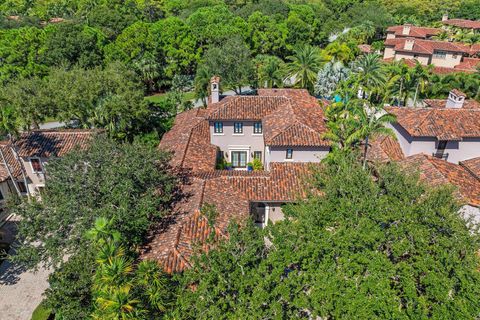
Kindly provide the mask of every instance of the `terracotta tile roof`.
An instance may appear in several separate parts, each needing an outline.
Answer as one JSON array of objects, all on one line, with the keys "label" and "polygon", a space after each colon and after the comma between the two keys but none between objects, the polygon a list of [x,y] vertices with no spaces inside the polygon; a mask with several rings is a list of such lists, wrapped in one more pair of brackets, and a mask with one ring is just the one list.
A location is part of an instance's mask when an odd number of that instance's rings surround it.
[{"label": "terracotta tile roof", "polygon": [[480,181],[460,165],[451,163],[443,160],[422,154],[416,154],[418,155],[410,156],[399,163],[409,170],[418,170],[420,174],[420,178],[427,183],[433,186],[436,186],[444,184],[451,184],[458,188],[458,192],[457,196],[470,204],[474,206],[480,206]]},{"label": "terracotta tile roof", "polygon": [[324,122],[323,106],[305,90],[293,89],[260,89],[257,96],[230,96],[210,106],[206,109],[193,109],[177,115],[173,128],[162,137],[159,147],[173,152],[172,166],[186,168],[198,172],[215,169],[217,149],[218,148],[210,143],[209,120],[262,120],[265,144],[273,146],[329,146],[329,142],[321,138],[326,129]]},{"label": "terracotta tile roof", "polygon": [[77,147],[85,147],[91,140],[96,131],[90,130],[64,129],[66,130],[37,130],[24,133],[14,142],[15,147],[17,152],[20,157],[52,157],[62,156]]},{"label": "terracotta tile roof", "polygon": [[480,180],[480,157],[476,157],[478,158],[474,158],[470,159],[460,162],[461,167],[462,166],[478,179]]},{"label": "terracotta tile roof", "polygon": [[405,158],[403,152],[399,143],[397,139],[389,136],[379,136],[372,141],[369,149],[367,153],[367,157],[368,161],[377,162],[382,162],[399,161]]},{"label": "terracotta tile roof", "polygon": [[385,46],[393,47],[395,51],[404,52],[409,52],[421,54],[425,54],[432,55],[436,50],[468,54],[471,54],[472,47],[462,43],[447,42],[445,41],[440,41],[417,39],[412,40],[414,41],[413,48],[410,50],[405,49],[405,43],[409,38],[396,38],[394,39],[385,39]]},{"label": "terracotta tile roof", "polygon": [[390,33],[394,33],[396,37],[410,37],[421,38],[425,39],[428,37],[436,35],[442,32],[442,29],[424,27],[412,26],[410,26],[410,31],[408,35],[404,35],[403,32],[404,26],[402,25],[398,25],[400,26],[392,26],[388,28],[387,27],[387,32]]},{"label": "terracotta tile roof", "polygon": [[[441,108],[445,109],[446,107],[447,99],[425,99],[423,100],[426,105],[427,106],[431,108]],[[480,109],[480,102],[477,101],[472,99],[466,99],[462,108],[463,109]]]},{"label": "terracotta tile roof", "polygon": [[373,52],[372,49],[371,45],[365,44],[361,44],[357,46],[360,51],[360,52],[365,53],[371,53]]},{"label": "terracotta tile roof", "polygon": [[475,71],[475,70],[479,65],[480,67],[480,59],[478,58],[472,58],[464,57],[462,62],[456,66],[454,67],[456,68],[454,69]]},{"label": "terracotta tile roof", "polygon": [[[445,67],[433,66],[432,72],[436,74],[440,74],[461,73],[471,73],[476,72],[476,68],[471,65],[475,65],[474,62],[476,60],[480,60],[475,58],[468,58],[464,57],[463,60],[469,59],[469,62],[464,63],[462,62],[453,68]],[[411,68],[415,67],[418,62],[414,59],[402,59],[407,66]],[[394,57],[390,58],[383,59],[384,62],[389,63],[395,61]]]},{"label": "terracotta tile roof", "polygon": [[[16,158],[12,150],[11,145],[9,141],[2,141],[0,144],[0,148],[4,158],[14,178],[20,177],[22,173],[21,171],[21,167],[19,162]],[[0,183],[10,178],[8,171],[5,165],[2,157],[0,157]]]},{"label": "terracotta tile roof", "polygon": [[469,137],[480,137],[480,109],[468,109],[462,108],[458,109],[448,108],[420,108],[398,107],[387,107],[386,110],[397,117],[397,123],[403,127],[412,137],[435,137],[439,140],[447,140],[454,141]]},{"label": "terracotta tile roof", "polygon": [[441,22],[444,24],[454,26],[461,28],[476,29],[480,29],[480,21],[469,20],[465,19],[449,19]]},{"label": "terracotta tile roof", "polygon": [[[152,259],[158,261],[168,273],[179,272],[191,266],[191,257],[196,250],[207,251],[213,245],[215,241],[223,237],[228,237],[227,227],[233,220],[242,223],[249,215],[251,202],[269,201],[282,202],[289,202],[306,196],[307,184],[307,177],[312,164],[291,163],[272,163],[271,171],[212,171],[200,173],[191,176],[182,187],[183,196],[175,206],[172,214],[164,218],[151,232],[151,236],[147,244],[142,250],[142,259]],[[199,210],[206,204],[214,205],[218,214],[213,224],[209,224],[207,219]],[[213,241],[207,241],[213,236]]]}]

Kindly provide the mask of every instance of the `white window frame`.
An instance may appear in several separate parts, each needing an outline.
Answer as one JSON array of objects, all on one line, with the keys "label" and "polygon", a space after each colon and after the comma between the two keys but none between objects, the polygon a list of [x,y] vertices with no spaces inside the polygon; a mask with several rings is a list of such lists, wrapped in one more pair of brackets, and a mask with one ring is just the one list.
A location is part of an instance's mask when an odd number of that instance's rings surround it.
[{"label": "white window frame", "polygon": [[[41,159],[40,157],[30,157],[29,159],[30,167],[33,173],[36,174],[44,174],[45,170],[44,169],[44,164]],[[41,171],[35,171],[32,162],[32,160],[38,160],[40,164],[41,168]]]},{"label": "white window frame", "polygon": [[[224,135],[224,129],[223,122],[219,121],[215,121],[213,124],[213,134],[216,135]],[[221,132],[216,132],[216,126],[215,126],[218,122],[221,126]]]},{"label": "white window frame", "polygon": [[[238,122],[234,122],[233,127],[233,135],[237,135],[240,136],[244,135],[244,126],[243,122]],[[239,123],[241,126],[241,132],[237,133],[236,131],[235,133],[236,129],[236,124]]]},{"label": "white window frame", "polygon": [[438,50],[433,53],[434,58],[439,59],[446,59],[447,55],[447,52],[446,51]]},{"label": "white window frame", "polygon": [[228,154],[229,155],[228,162],[231,163],[232,163],[232,152],[245,152],[247,153],[247,157],[246,161],[247,165],[245,168],[235,168],[235,170],[244,170],[242,171],[248,170],[248,163],[252,161],[251,159],[250,152],[250,146],[231,146],[227,149],[229,149]]},{"label": "white window frame", "polygon": [[[285,151],[285,161],[294,161],[293,156],[294,151],[293,148],[287,148]],[[291,158],[288,158],[288,150],[291,150]]]},{"label": "white window frame", "polygon": [[[253,135],[257,135],[259,136],[263,135],[263,125],[261,121],[258,121],[253,123]],[[260,124],[260,132],[255,132],[255,126],[256,124]]]}]

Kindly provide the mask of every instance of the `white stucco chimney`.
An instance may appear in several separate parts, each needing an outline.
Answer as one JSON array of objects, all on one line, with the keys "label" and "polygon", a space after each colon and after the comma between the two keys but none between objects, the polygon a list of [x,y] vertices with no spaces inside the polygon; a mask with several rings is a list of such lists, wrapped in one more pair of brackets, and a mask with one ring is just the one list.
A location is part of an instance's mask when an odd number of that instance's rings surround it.
[{"label": "white stucco chimney", "polygon": [[446,108],[462,108],[465,102],[466,95],[462,92],[456,89],[452,90],[451,90],[447,99],[446,106]]},{"label": "white stucco chimney", "polygon": [[447,21],[449,18],[447,13],[442,16],[442,21]]},{"label": "white stucco chimney", "polygon": [[409,24],[407,24],[403,25],[403,27],[402,34],[404,35],[408,35],[410,34],[411,26],[413,25]]},{"label": "white stucco chimney", "polygon": [[406,39],[405,40],[404,49],[407,50],[413,50],[414,45],[415,41],[415,39],[413,38],[408,38]]},{"label": "white stucco chimney", "polygon": [[218,76],[213,76],[210,81],[210,92],[209,103],[215,103],[219,102],[220,98],[220,91],[219,87],[220,83],[220,77]]}]

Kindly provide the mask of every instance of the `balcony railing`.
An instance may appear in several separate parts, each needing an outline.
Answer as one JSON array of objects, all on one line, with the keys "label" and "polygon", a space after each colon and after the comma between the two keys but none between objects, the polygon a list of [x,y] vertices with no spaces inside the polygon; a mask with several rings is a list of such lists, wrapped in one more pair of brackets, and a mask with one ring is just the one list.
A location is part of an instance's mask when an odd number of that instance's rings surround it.
[{"label": "balcony railing", "polygon": [[440,159],[447,160],[449,155],[449,153],[439,152],[436,152],[432,153],[432,156]]}]

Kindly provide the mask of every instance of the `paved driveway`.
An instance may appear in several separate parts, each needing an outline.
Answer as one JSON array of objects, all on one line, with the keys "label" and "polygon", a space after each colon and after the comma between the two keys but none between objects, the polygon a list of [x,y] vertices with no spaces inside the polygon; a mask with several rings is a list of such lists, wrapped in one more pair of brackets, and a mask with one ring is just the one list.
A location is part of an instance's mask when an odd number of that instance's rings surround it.
[{"label": "paved driveway", "polygon": [[[42,295],[48,286],[48,279],[49,271],[41,268],[36,272],[27,271],[16,265],[12,264],[8,261],[4,261],[0,266],[0,320],[30,320],[33,312],[43,299]],[[13,222],[5,227],[13,231],[15,226]]]}]

